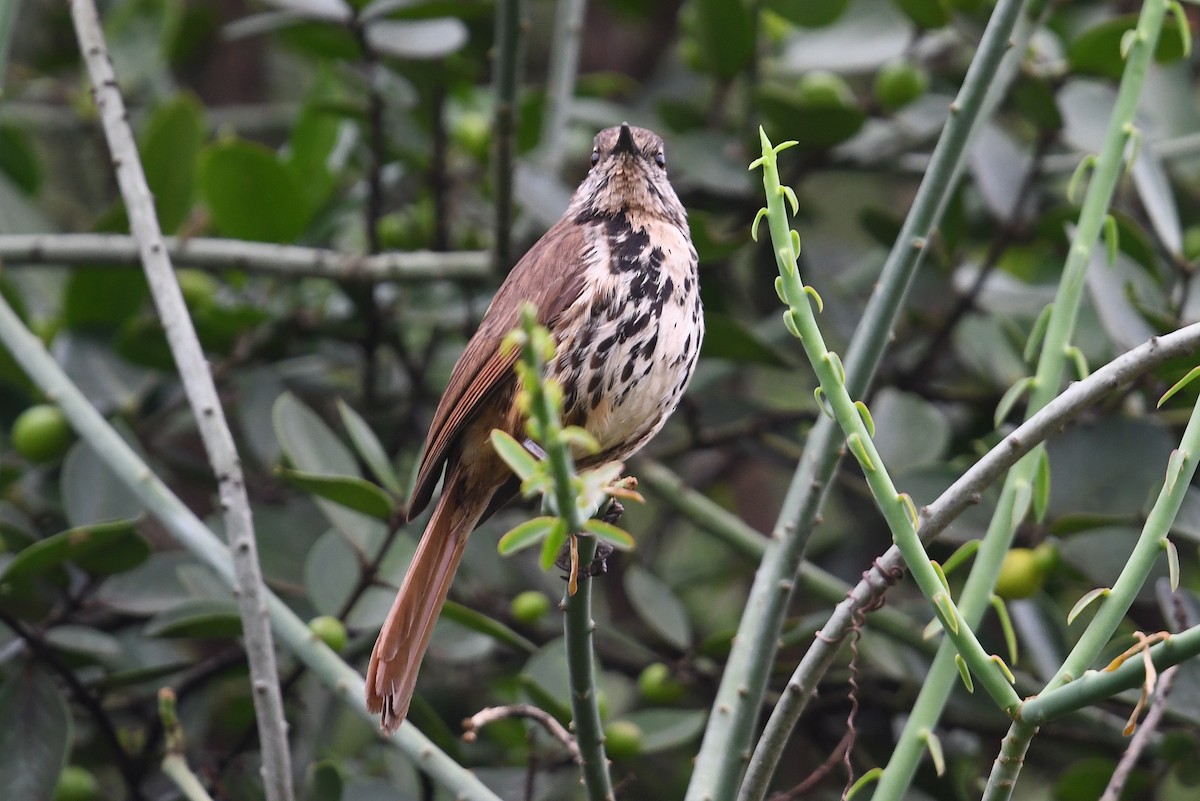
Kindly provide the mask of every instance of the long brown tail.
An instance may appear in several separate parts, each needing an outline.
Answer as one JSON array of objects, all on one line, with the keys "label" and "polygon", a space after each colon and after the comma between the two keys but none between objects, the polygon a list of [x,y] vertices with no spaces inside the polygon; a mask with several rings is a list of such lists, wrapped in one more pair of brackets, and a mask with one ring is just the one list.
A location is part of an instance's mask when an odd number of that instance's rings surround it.
[{"label": "long brown tail", "polygon": [[391,733],[402,724],[409,708],[421,662],[454,576],[463,556],[467,539],[487,506],[487,498],[463,498],[454,475],[448,475],[441,495],[389,613],[382,627],[371,656],[366,679],[366,701],[369,711],[381,713],[381,727]]}]

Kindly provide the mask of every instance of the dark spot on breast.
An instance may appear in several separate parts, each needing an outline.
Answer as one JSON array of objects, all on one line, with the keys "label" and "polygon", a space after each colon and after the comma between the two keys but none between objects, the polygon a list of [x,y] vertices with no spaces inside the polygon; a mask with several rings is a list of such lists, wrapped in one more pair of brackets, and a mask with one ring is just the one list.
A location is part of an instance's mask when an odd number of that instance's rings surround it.
[{"label": "dark spot on breast", "polygon": [[626,382],[631,378],[634,368],[634,359],[632,358],[626,362],[621,374],[621,381]]},{"label": "dark spot on breast", "polygon": [[641,352],[643,356],[647,358],[653,355],[656,348],[658,334],[656,330],[641,346]]}]

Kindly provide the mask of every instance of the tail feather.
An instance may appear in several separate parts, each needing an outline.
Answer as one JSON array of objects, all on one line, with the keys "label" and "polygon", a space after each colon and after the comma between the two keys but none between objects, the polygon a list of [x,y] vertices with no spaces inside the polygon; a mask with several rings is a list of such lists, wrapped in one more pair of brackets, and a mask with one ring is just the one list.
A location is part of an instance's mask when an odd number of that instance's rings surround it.
[{"label": "tail feather", "polygon": [[398,728],[405,719],[414,690],[420,665],[456,571],[463,557],[468,536],[478,521],[486,504],[468,503],[466,510],[452,497],[459,494],[450,490],[450,477],[428,524],[372,652],[366,680],[366,700],[368,709],[381,714],[381,726],[388,733]]}]

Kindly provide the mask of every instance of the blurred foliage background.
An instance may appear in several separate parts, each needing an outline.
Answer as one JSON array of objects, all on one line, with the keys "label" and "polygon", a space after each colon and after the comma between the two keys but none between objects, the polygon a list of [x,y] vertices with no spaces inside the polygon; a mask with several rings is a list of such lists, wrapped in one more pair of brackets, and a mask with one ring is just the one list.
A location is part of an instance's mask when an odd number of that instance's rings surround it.
[{"label": "blurred foliage background", "polygon": [[[303,617],[332,616],[346,623],[348,659],[363,663],[424,522],[396,523],[434,404],[502,272],[562,211],[600,128],[627,120],[660,132],[700,255],[708,338],[693,389],[648,453],[762,532],[769,532],[816,408],[812,375],[780,320],[770,248],[750,241],[749,223],[762,201],[757,175],[746,171],[761,123],[775,141],[800,140],[780,161],[801,202],[802,274],[823,294],[825,339],[843,351],[905,213],[991,9],[987,0],[595,0],[585,7],[578,75],[561,118],[546,99],[555,70],[554,2],[525,0],[512,135],[497,114],[496,3],[376,0],[109,0],[100,10],[165,233],[313,246],[351,253],[430,250],[469,277],[375,283],[182,264],[178,275],[239,440],[268,583]],[[54,786],[65,759],[90,798],[173,798],[176,791],[158,772],[157,688],[176,688],[192,764],[221,800],[260,798],[253,716],[235,604],[208,569],[178,549],[84,443],[72,443],[52,411],[13,427],[41,398],[4,351],[0,355],[0,612],[0,733],[0,742],[0,794]],[[1037,32],[1012,91],[972,144],[966,177],[929,249],[870,401],[881,451],[900,488],[927,503],[999,437],[992,415],[1003,392],[1029,371],[1022,349],[1036,318],[1053,295],[1077,210],[1067,184],[1082,156],[1099,148],[1136,3],[1063,1]],[[684,519],[663,494],[623,518],[640,546],[596,582],[604,712],[615,733],[610,749],[621,799],[680,798],[755,565],[743,553]],[[558,745],[515,720],[487,727],[473,744],[459,741],[460,721],[488,704],[525,699],[569,719],[559,614],[560,575],[540,573],[531,554],[501,560],[494,537],[529,512],[511,507],[474,537],[425,667],[411,719],[506,798],[581,798],[577,771]],[[1064,614],[1087,589],[1112,584],[1140,525],[1196,390],[1154,414],[1154,400],[1192,365],[1181,362],[1112,397],[1050,443],[1051,499],[1047,521],[1024,526],[1004,586],[1021,645],[1018,672],[1045,681],[1073,639]],[[126,263],[34,264],[37,254],[6,252],[0,288],[79,385],[178,494],[216,526],[214,486],[140,270]],[[1093,367],[1154,335],[1200,319],[1200,131],[1195,66],[1170,23],[1139,107],[1144,144],[1113,205],[1120,242],[1110,267],[1100,248],[1075,342]],[[0,234],[123,233],[127,228],[64,4],[57,0],[9,0],[0,107]],[[433,785],[286,657],[284,672],[295,760],[309,799],[443,798]],[[1030,753],[1021,799],[1095,800],[1122,750],[1125,703],[1054,723]],[[856,770],[884,763],[931,655],[928,646],[867,628],[859,645]],[[1182,668],[1162,731],[1122,797],[1182,800],[1200,793],[1200,666]],[[941,726],[948,773],[922,768],[911,798],[974,799],[1008,721],[995,708],[958,688]],[[856,468],[842,469],[807,557],[851,583],[891,541]],[[846,731],[848,670],[843,659],[793,737],[776,786],[793,787],[826,760]],[[799,591],[777,660],[780,685],[832,604]],[[1185,595],[1195,602],[1200,493],[1192,492],[1176,523]],[[987,495],[931,549],[936,559],[983,532],[990,512]],[[1128,619],[1129,631],[1178,627],[1149,584]],[[919,635],[931,615],[911,586],[889,595]],[[843,778],[836,770],[806,798],[838,798]],[[495,164],[510,142],[516,159],[511,181]],[[991,650],[1004,650],[993,619],[980,632]]]}]

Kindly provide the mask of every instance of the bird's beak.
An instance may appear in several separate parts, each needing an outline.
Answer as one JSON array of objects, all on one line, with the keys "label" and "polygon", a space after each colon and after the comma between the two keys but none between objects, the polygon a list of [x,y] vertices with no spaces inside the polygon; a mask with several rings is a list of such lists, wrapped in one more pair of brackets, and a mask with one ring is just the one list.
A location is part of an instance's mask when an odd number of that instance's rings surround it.
[{"label": "bird's beak", "polygon": [[616,155],[624,153],[631,154],[636,153],[637,148],[630,127],[627,122],[622,124],[617,142],[610,155]]}]

